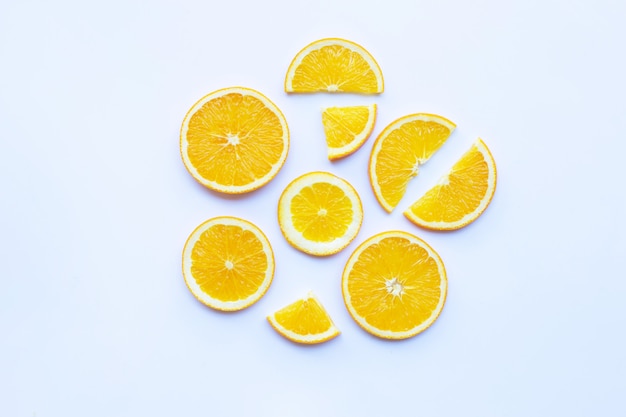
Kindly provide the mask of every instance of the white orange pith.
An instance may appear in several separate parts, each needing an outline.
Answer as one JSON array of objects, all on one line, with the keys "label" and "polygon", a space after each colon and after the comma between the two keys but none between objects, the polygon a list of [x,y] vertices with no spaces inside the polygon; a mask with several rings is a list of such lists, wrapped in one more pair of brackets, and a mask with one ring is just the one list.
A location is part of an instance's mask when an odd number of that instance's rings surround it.
[{"label": "white orange pith", "polygon": [[370,94],[382,93],[384,89],[384,83],[381,69],[371,54],[363,47],[353,42],[344,39],[334,38],[328,38],[315,41],[303,48],[293,59],[287,71],[285,82],[285,91],[290,93],[335,92]]},{"label": "white orange pith", "polygon": [[482,140],[478,139],[475,143],[454,165],[451,169],[439,182],[403,213],[409,220],[421,227],[437,230],[454,230],[468,225],[480,216],[490,203],[495,192],[497,175],[495,162],[488,148]]},{"label": "white orange pith", "polygon": [[325,134],[328,152],[328,159],[335,160],[350,155],[359,149],[369,137],[373,130],[376,118],[376,114],[377,108],[375,103],[370,105],[338,107],[330,107],[323,109],[322,118]]},{"label": "white orange pith", "polygon": [[272,282],[275,267],[273,251],[267,238],[257,226],[245,220],[233,217],[224,216],[210,219],[200,225],[191,234],[184,245],[182,261],[184,279],[189,289],[196,298],[207,306],[224,311],[235,311],[248,307],[263,296]]},{"label": "white orange pith", "polygon": [[280,197],[278,207],[278,218],[281,231],[289,243],[296,248],[311,255],[323,256],[337,253],[348,245],[357,235],[363,219],[363,211],[361,201],[355,189],[345,180],[327,172],[311,172],[298,177],[287,186]]},{"label": "white orange pith", "polygon": [[437,253],[421,239],[402,231],[391,231],[378,234],[366,240],[353,253],[346,264],[342,277],[342,292],[346,306],[351,316],[363,329],[376,336],[388,339],[402,339],[411,337],[425,330],[437,319],[444,305],[447,291],[447,278],[443,262]]},{"label": "white orange pith", "polygon": [[273,328],[280,334],[290,340],[298,343],[311,344],[321,343],[329,340],[339,335],[340,333],[333,323],[330,317],[322,305],[311,291],[305,297],[294,302],[268,316],[267,319]]},{"label": "white orange pith", "polygon": [[207,95],[197,102],[187,113],[182,124],[180,136],[180,150],[183,161],[187,169],[196,180],[207,187],[216,191],[233,194],[249,192],[262,186],[274,178],[283,165],[287,156],[289,145],[289,130],[285,119],[278,107],[260,92],[248,88],[233,87],[216,91]]},{"label": "white orange pith", "polygon": [[372,149],[369,166],[369,173],[371,185],[376,198],[384,209],[388,212],[392,211],[400,201],[405,193],[409,181],[417,175],[419,166],[425,163],[446,141],[454,129],[456,125],[444,117],[432,114],[420,113],[402,117],[388,125],[378,136]]}]

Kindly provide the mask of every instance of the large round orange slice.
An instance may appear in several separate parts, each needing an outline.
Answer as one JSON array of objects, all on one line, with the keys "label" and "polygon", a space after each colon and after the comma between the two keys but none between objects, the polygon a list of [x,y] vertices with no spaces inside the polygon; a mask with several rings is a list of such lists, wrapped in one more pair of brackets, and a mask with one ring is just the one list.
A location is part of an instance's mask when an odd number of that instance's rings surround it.
[{"label": "large round orange slice", "polygon": [[274,178],[285,162],[289,147],[289,132],[286,120],[278,107],[260,92],[248,88],[233,87],[212,92],[195,103],[185,116],[180,133],[180,150],[183,161],[187,169],[196,180],[210,189],[224,193],[237,194],[252,191],[264,185]]},{"label": "large round orange slice", "polygon": [[388,231],[376,235],[363,242],[353,253],[348,260],[342,275],[342,291],[345,304],[351,316],[363,329],[376,336],[388,339],[403,339],[411,337],[425,330],[437,319],[444,305],[447,292],[447,278],[443,262],[437,253],[427,243],[415,236],[403,231]]}]

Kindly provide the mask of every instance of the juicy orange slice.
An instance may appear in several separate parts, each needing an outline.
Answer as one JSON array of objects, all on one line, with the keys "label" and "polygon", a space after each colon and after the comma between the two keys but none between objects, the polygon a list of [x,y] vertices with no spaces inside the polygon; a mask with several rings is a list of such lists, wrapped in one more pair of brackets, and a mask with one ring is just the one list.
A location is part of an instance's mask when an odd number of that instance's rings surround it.
[{"label": "juicy orange slice", "polygon": [[294,57],[288,69],[285,80],[285,91],[289,93],[336,92],[371,94],[383,93],[384,83],[381,69],[371,54],[361,46],[348,40],[335,38],[328,38],[315,41],[304,48]]},{"label": "juicy orange slice", "polygon": [[439,182],[403,213],[407,218],[417,225],[425,228],[437,230],[455,230],[470,224],[482,214],[491,201],[495,191],[497,174],[495,162],[488,148],[482,140],[478,139],[474,145],[458,160],[447,174]]},{"label": "juicy orange slice", "polygon": [[273,328],[281,335],[290,340],[298,343],[311,344],[322,343],[338,336],[340,332],[333,323],[330,317],[322,305],[311,291],[305,297],[294,302],[268,316],[267,319]]},{"label": "juicy orange slice", "polygon": [[289,130],[285,119],[278,107],[260,92],[242,87],[232,87],[213,92],[200,99],[187,113],[183,122],[180,135],[180,150],[183,161],[187,169],[196,180],[210,189],[224,193],[235,194],[249,192],[266,184],[276,175],[283,165],[287,156],[289,145]]},{"label": "juicy orange slice", "polygon": [[330,107],[323,109],[322,116],[322,120],[326,138],[329,160],[335,160],[350,155],[359,149],[371,135],[376,119],[376,104],[369,105],[338,107]]},{"label": "juicy orange slice", "polygon": [[427,161],[445,142],[455,128],[455,124],[443,117],[432,114],[419,113],[402,117],[391,123],[380,133],[375,142],[370,156],[369,171],[371,185],[376,198],[384,209],[388,212],[392,211],[400,201],[405,193],[409,181],[418,174],[419,166]]},{"label": "juicy orange slice", "polygon": [[344,269],[342,277],[342,287],[344,302],[351,316],[363,329],[376,336],[389,339],[402,339],[411,337],[425,330],[437,319],[444,305],[447,291],[447,280],[444,265],[438,254],[422,240],[408,233],[401,231],[388,231],[376,235],[368,239],[359,246],[350,257]]},{"label": "juicy orange slice", "polygon": [[253,304],[263,296],[272,282],[275,267],[273,251],[267,238],[257,226],[245,220],[233,217],[224,216],[210,219],[200,225],[191,234],[184,245],[182,262],[184,279],[189,289],[196,298],[207,306],[224,311],[234,311],[243,309]]},{"label": "juicy orange slice", "polygon": [[363,213],[361,201],[355,189],[345,180],[327,172],[312,172],[301,176],[292,181],[284,190],[279,200],[278,211],[278,219],[281,230],[287,241],[296,248],[311,255],[323,256],[337,253],[348,245],[357,235],[362,223]]}]

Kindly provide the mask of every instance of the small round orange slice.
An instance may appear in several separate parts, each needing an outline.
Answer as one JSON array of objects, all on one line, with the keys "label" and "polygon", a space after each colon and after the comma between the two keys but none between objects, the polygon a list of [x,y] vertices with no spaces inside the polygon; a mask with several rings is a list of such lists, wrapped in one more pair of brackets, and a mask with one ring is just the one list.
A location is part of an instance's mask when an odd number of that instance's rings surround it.
[{"label": "small round orange slice", "polygon": [[322,256],[330,255],[340,251],[344,248],[355,238],[359,231],[363,220],[363,211],[360,198],[354,187],[345,180],[333,174],[326,172],[310,172],[295,179],[286,187],[280,197],[278,207],[278,219],[281,230],[287,241],[296,248],[311,255]]},{"label": "small round orange slice", "polygon": [[191,292],[200,302],[214,309],[225,311],[236,311],[248,307],[257,301],[266,293],[273,279],[275,266],[273,252],[269,241],[265,235],[257,226],[246,220],[228,216],[211,218],[200,225],[191,233],[184,246],[182,260],[183,275],[187,286]]}]

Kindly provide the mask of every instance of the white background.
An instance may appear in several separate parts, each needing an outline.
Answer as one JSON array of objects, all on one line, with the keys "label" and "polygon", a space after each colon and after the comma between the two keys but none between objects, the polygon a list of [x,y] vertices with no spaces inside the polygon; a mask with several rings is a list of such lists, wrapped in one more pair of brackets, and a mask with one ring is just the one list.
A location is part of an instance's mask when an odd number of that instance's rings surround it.
[{"label": "white background", "polygon": [[[626,273],[624,157],[626,94],[626,5],[622,0],[430,1],[280,1],[111,0],[106,2],[1,0],[0,19],[0,416],[392,415],[455,416],[626,416]],[[291,130],[291,149],[285,166],[271,183],[251,195],[229,198],[203,189],[185,170],[179,154],[179,128],[186,110],[202,95],[235,84],[255,88],[270,97],[284,112]],[[349,316],[341,299],[340,274],[348,255],[367,237],[390,228],[409,231],[427,240],[443,257],[449,276],[448,300],[438,321],[420,336],[401,342],[382,341],[362,331]],[[235,314],[220,314],[198,303],[185,287],[181,272],[181,251],[188,234],[201,222],[216,215],[234,215],[253,221],[268,235],[276,253],[277,270],[268,294],[249,309]],[[287,245],[275,220],[278,195],[294,177],[310,170],[328,170],[350,181],[360,193],[366,214],[359,236],[346,250],[329,258],[310,258]],[[459,126],[444,147],[425,165],[397,210],[388,216],[372,196],[366,166],[373,139],[393,119],[413,112],[437,112]],[[498,164],[498,188],[490,207],[475,223],[455,233],[434,233],[416,228],[401,215],[403,209],[436,181],[479,135],[488,144]],[[291,58],[308,42],[333,35],[361,43],[374,55],[384,72],[386,90],[381,96],[323,95],[289,96],[283,92],[284,75]],[[292,344],[273,331],[264,317],[312,289],[319,296],[342,333],[337,339],[312,348]],[[333,164],[326,159],[320,107],[375,102],[380,108],[374,135],[357,154]]]}]

